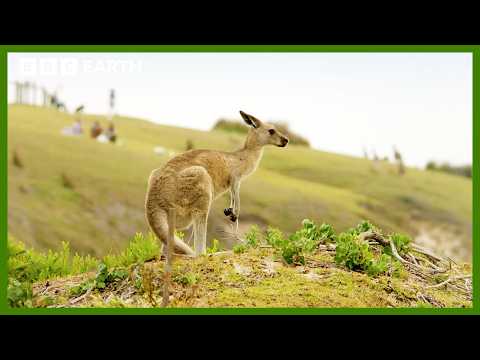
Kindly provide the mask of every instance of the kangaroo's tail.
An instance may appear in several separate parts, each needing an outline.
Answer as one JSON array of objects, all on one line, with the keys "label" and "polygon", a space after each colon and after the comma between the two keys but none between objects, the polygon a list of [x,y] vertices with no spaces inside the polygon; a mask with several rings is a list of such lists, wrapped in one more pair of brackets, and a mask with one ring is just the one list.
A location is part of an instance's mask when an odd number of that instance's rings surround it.
[{"label": "kangaroo's tail", "polygon": [[[169,225],[168,212],[162,209],[149,209],[147,206],[146,217],[147,221],[151,229],[163,244],[166,246],[169,234]],[[174,241],[173,248],[176,253],[184,254],[194,256],[194,251],[185,243],[178,237],[174,235]],[[170,223],[174,223],[174,221],[170,221]]]}]

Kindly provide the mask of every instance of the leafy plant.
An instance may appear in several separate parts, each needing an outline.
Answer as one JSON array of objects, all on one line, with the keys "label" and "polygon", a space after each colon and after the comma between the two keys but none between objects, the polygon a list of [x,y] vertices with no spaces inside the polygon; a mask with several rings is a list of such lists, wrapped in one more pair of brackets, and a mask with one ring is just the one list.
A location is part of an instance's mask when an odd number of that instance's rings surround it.
[{"label": "leafy plant", "polygon": [[297,235],[309,240],[310,241],[316,243],[315,245],[322,243],[331,242],[335,241],[336,237],[335,233],[332,226],[328,224],[323,223],[323,224],[319,226],[315,224],[312,220],[308,219],[304,219],[302,222],[302,227]]},{"label": "leafy plant", "polygon": [[9,278],[7,290],[7,297],[8,303],[10,307],[32,307],[32,290],[31,283],[25,282],[21,282],[13,278]]},{"label": "leafy plant", "polygon": [[280,230],[275,228],[269,227],[266,233],[266,241],[279,252],[283,259],[289,264],[304,264],[305,262],[304,258],[302,254],[302,249],[300,241],[298,241],[299,238],[294,235],[289,238],[285,238],[283,234]]},{"label": "leafy plant", "polygon": [[280,230],[269,227],[266,233],[266,242],[278,250],[285,261],[289,264],[305,264],[305,254],[314,252],[322,242],[323,243],[335,241],[336,236],[332,227],[328,224],[316,225],[311,219],[304,219],[302,222],[302,228],[287,238],[284,237]]},{"label": "leafy plant", "polygon": [[350,232],[340,233],[337,239],[335,258],[336,264],[344,264],[348,269],[355,270],[363,270],[367,268],[367,264],[369,263],[373,256],[369,249],[368,242],[359,240],[357,234]]},{"label": "leafy plant", "polygon": [[266,233],[265,239],[268,244],[275,248],[277,248],[281,246],[284,241],[283,233],[278,229],[272,227],[268,227]]},{"label": "leafy plant", "polygon": [[382,253],[378,259],[371,259],[369,264],[367,265],[366,270],[367,274],[371,276],[376,276],[384,273],[388,270],[388,266],[391,262],[391,258],[387,255]]},{"label": "leafy plant", "polygon": [[408,273],[403,266],[398,260],[394,259],[392,259],[392,276],[397,278],[401,278],[403,279],[408,277]]},{"label": "leafy plant", "polygon": [[77,296],[82,294],[90,290],[97,289],[101,290],[106,288],[108,284],[113,283],[117,281],[125,279],[128,275],[128,271],[123,268],[114,268],[109,271],[108,266],[103,262],[98,265],[98,266],[96,275],[94,279],[89,279],[85,281],[79,285],[75,286],[70,289],[70,294]]},{"label": "leafy plant", "polygon": [[103,262],[99,264],[95,280],[95,287],[99,289],[105,288],[108,284],[116,281],[125,279],[128,275],[128,271],[123,268],[115,268],[109,271],[107,265]]},{"label": "leafy plant", "polygon": [[292,241],[289,239],[285,241],[280,249],[281,255],[285,261],[289,264],[300,264],[305,265],[305,259],[303,254],[303,250],[301,246],[298,242]]},{"label": "leafy plant", "polygon": [[257,225],[252,225],[250,229],[245,235],[245,242],[237,244],[233,247],[233,249],[234,253],[239,254],[245,252],[248,248],[252,248],[257,247],[260,243],[261,239],[260,238],[261,233]]},{"label": "leafy plant", "polygon": [[248,246],[247,245],[243,243],[240,243],[233,246],[233,252],[236,254],[240,254],[245,252],[248,248]]},{"label": "leafy plant", "polygon": [[94,288],[95,284],[94,280],[90,279],[85,281],[78,285],[74,286],[69,289],[69,292],[70,296],[79,296]]},{"label": "leafy plant", "polygon": [[375,230],[372,224],[366,222],[362,222],[355,228],[343,233],[338,236],[336,246],[335,263],[345,265],[348,269],[356,271],[363,271],[372,276],[378,275],[387,271],[390,260],[390,257],[386,254],[382,254],[378,257],[375,257],[367,241],[363,240],[359,237],[360,233],[371,230]]},{"label": "leafy plant", "polygon": [[219,242],[217,239],[213,239],[211,247],[207,248],[207,254],[212,254],[220,251],[220,247]]},{"label": "leafy plant", "polygon": [[252,225],[250,229],[245,235],[246,243],[251,247],[255,247],[259,245],[260,239],[260,231],[257,225]]},{"label": "leafy plant", "polygon": [[[411,239],[409,236],[401,234],[395,233],[394,233],[390,235],[390,240],[393,241],[395,247],[398,253],[401,255],[409,252],[410,248]],[[385,248],[385,252],[390,255],[391,255],[391,250],[390,246],[386,247]]]},{"label": "leafy plant", "polygon": [[354,235],[358,235],[362,233],[372,231],[370,232],[375,232],[381,234],[381,230],[374,225],[369,222],[370,221],[362,220],[356,227],[348,229],[348,230],[344,232],[350,234]]},{"label": "leafy plant", "polygon": [[183,274],[179,274],[175,276],[174,275],[173,281],[186,286],[190,286],[194,285],[198,282],[199,278],[200,277],[196,274],[190,272]]}]

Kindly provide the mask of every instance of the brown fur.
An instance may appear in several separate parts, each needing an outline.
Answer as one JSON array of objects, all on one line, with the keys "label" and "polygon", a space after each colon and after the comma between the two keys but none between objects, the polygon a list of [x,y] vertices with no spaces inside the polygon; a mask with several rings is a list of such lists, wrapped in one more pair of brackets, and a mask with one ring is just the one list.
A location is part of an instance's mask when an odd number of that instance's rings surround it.
[{"label": "brown fur", "polygon": [[[246,123],[252,126],[247,136],[244,147],[234,152],[227,152],[211,150],[191,150],[176,156],[166,163],[162,168],[156,169],[150,174],[145,204],[146,218],[152,230],[162,242],[166,243],[168,232],[167,211],[172,207],[176,209],[176,228],[182,230],[193,226],[195,252],[179,238],[175,237],[175,252],[191,255],[199,255],[206,252],[206,231],[208,214],[213,201],[227,191],[231,191],[231,203],[234,219],[238,219],[240,206],[239,189],[241,180],[255,171],[263,154],[263,146],[268,145],[286,146],[288,139],[277,131],[272,125],[264,123],[250,115],[240,112]],[[269,133],[274,130],[273,134]]]}]

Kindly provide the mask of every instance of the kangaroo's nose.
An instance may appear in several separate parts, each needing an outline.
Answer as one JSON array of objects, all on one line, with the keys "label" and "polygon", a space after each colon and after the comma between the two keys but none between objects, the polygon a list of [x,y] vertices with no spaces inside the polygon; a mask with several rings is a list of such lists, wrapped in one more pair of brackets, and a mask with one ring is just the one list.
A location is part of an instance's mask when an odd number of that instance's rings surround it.
[{"label": "kangaroo's nose", "polygon": [[282,146],[285,147],[288,143],[289,142],[288,138],[282,138]]}]

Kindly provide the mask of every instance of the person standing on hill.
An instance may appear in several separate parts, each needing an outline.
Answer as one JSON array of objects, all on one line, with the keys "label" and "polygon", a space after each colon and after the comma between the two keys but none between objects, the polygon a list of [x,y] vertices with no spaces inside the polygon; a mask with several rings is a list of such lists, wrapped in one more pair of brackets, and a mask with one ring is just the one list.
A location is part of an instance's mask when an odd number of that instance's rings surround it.
[{"label": "person standing on hill", "polygon": [[398,150],[397,150],[395,146],[394,147],[393,149],[394,153],[394,157],[397,163],[398,173],[399,175],[403,175],[405,172],[405,168],[402,157]]},{"label": "person standing on hill", "polygon": [[108,120],[111,121],[113,120],[114,113],[115,107],[115,90],[113,89],[110,90],[109,103],[109,107]]},{"label": "person standing on hill", "polygon": [[72,135],[81,135],[83,132],[81,121],[80,119],[76,119],[75,123],[72,125],[71,129]]},{"label": "person standing on hill", "polygon": [[45,107],[48,105],[48,93],[45,87],[43,87],[41,88],[42,98],[42,106]]},{"label": "person standing on hill", "polygon": [[109,140],[110,142],[115,143],[116,139],[117,139],[117,135],[116,135],[113,122],[110,122],[110,123],[106,131],[105,130],[105,135]]},{"label": "person standing on hill", "polygon": [[92,126],[90,132],[91,138],[96,139],[103,131],[103,130],[98,121],[95,121]]}]

